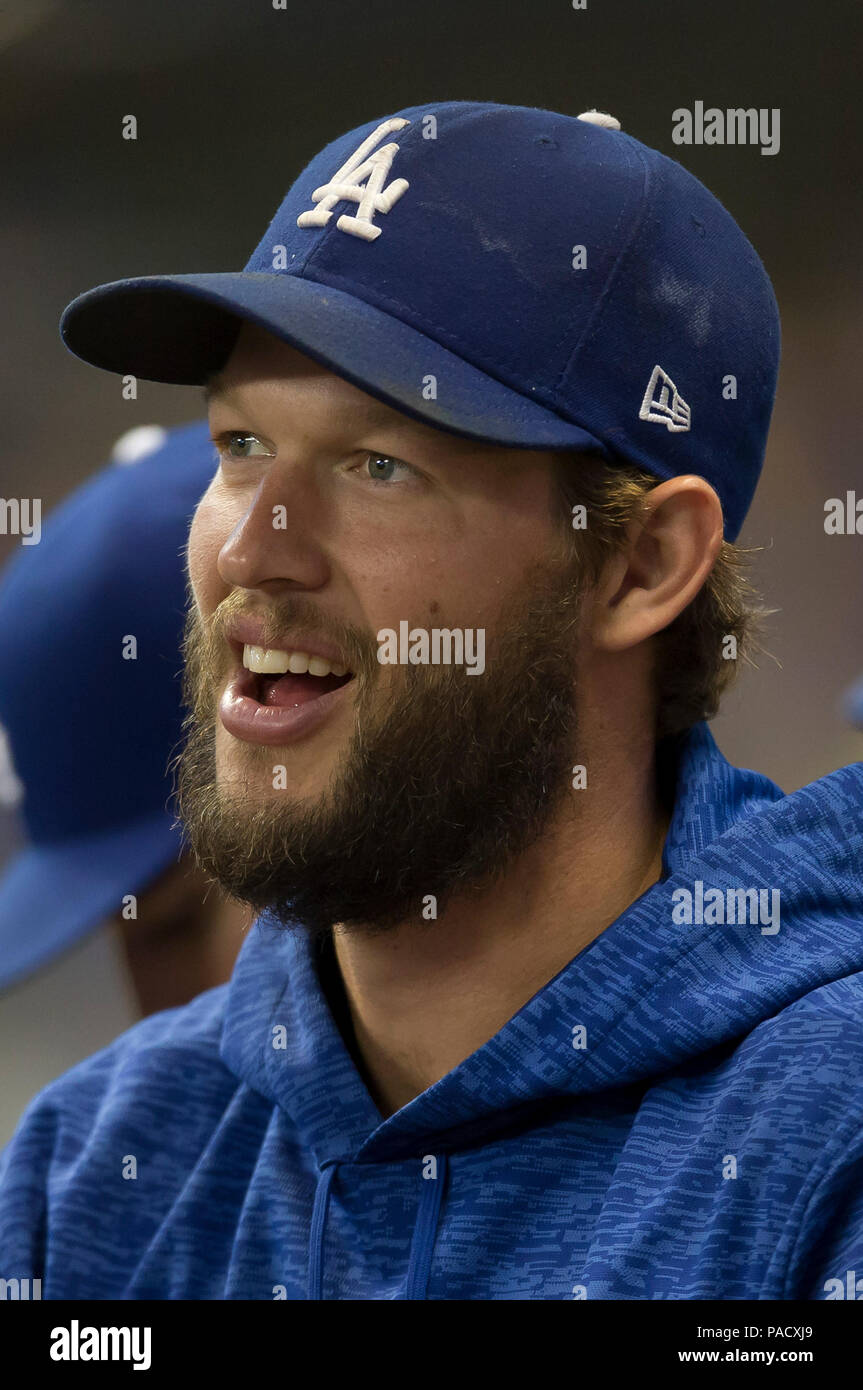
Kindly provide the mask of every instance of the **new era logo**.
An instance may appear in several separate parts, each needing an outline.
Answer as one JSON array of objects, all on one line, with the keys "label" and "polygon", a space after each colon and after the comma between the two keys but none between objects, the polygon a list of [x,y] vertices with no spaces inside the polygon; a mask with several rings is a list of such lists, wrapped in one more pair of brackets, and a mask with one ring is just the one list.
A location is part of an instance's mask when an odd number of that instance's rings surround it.
[{"label": "new era logo", "polygon": [[664,370],[658,364],[654,369],[646,390],[639,413],[640,419],[666,425],[669,431],[675,432],[689,431],[691,422],[691,410],[678,391],[674,383]]}]

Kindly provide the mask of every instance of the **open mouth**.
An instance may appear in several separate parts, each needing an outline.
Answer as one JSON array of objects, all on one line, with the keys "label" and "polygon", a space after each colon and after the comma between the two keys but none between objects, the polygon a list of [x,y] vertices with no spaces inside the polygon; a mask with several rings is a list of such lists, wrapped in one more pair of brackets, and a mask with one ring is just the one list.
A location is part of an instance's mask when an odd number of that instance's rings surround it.
[{"label": "open mouth", "polygon": [[244,693],[264,706],[278,708],[292,708],[306,704],[343,687],[353,679],[353,673],[338,663],[300,651],[262,648],[246,644],[243,649]]},{"label": "open mouth", "polygon": [[356,677],[334,650],[327,657],[297,649],[274,649],[242,643],[242,637],[228,638],[236,658],[234,673],[229,676],[219,702],[219,719],[229,734],[242,741],[273,746],[296,743],[313,735],[341,710],[349,697],[342,692]]}]

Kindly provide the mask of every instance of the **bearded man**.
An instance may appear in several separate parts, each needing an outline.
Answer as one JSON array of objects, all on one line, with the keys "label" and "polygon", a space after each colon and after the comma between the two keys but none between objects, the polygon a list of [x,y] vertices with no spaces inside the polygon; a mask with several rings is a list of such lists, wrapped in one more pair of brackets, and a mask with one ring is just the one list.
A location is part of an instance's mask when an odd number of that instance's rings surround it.
[{"label": "bearded man", "polygon": [[[4,1157],[0,1196],[0,1266],[7,1276],[43,1279],[43,1297],[166,1299],[821,1299],[863,1263],[863,975],[863,766],[846,767],[791,795],[724,760],[707,726],[759,619],[736,543],[762,464],[778,369],[779,321],[768,276],[734,220],[695,178],[596,111],[574,118],[529,108],[454,101],[369,122],[326,146],[294,183],[244,271],[124,280],[81,295],[64,314],[63,337],[75,354],[107,370],[205,388],[218,467],[191,523],[186,668],[189,736],[177,768],[181,814],[200,865],[258,915],[228,984],[147,1020],[48,1088],[30,1107]],[[457,658],[482,633],[483,669]],[[399,661],[384,660],[391,633],[404,634]]]}]

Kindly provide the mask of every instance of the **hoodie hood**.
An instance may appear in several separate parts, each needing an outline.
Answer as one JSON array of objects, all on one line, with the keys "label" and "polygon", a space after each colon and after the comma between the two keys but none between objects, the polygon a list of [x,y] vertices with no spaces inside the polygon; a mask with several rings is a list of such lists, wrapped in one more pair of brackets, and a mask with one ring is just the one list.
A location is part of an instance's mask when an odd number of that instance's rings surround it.
[{"label": "hoodie hood", "polygon": [[[766,777],[728,765],[704,723],[662,749],[662,783],[674,800],[660,878],[473,1054],[391,1116],[381,1116],[338,1024],[346,1009],[333,951],[313,949],[304,932],[261,917],[247,937],[230,984],[207,992],[182,1009],[153,1015],[48,1087],[31,1105],[0,1164],[0,1258],[15,1278],[41,1278],[46,1299],[786,1299],[856,1297],[863,1258],[863,764],[848,766],[787,797]],[[117,1182],[117,1155],[134,1156],[146,1187]]]},{"label": "hoodie hood", "polygon": [[[863,968],[863,763],[851,764],[788,796],[764,775],[734,767],[722,756],[706,723],[700,723],[678,743],[673,816],[664,846],[662,877],[525,1004],[491,1039],[423,1093],[385,1120],[379,1113],[335,1024],[321,981],[319,957],[302,929],[280,927],[264,916],[257,921],[244,945],[230,987],[221,1054],[230,1070],[289,1114],[300,1138],[322,1169],[334,1163],[386,1161],[453,1150],[524,1125],[527,1111],[554,1112],[560,1100],[646,1083],[718,1046],[730,1043],[820,986]],[[734,890],[759,890],[762,903],[778,904],[778,922],[679,921],[688,894],[707,920],[710,904]],[[573,1045],[575,1028],[587,1045]]]}]

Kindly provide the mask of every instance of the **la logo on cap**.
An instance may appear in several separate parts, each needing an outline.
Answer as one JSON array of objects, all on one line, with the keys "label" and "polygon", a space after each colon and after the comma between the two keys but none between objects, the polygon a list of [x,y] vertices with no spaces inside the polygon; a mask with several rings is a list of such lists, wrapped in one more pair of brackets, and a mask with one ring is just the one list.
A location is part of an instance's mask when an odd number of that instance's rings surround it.
[{"label": "la logo on cap", "polygon": [[297,227],[322,226],[328,222],[337,203],[341,201],[352,201],[358,204],[356,215],[341,214],[336,224],[338,229],[369,241],[376,239],[383,230],[372,223],[375,213],[388,213],[409,186],[407,179],[399,178],[384,187],[399,145],[393,141],[376,150],[375,146],[387,134],[411,123],[407,119],[395,117],[381,123],[327,183],[317,188],[311,196],[318,207],[303,213],[297,218]]}]

